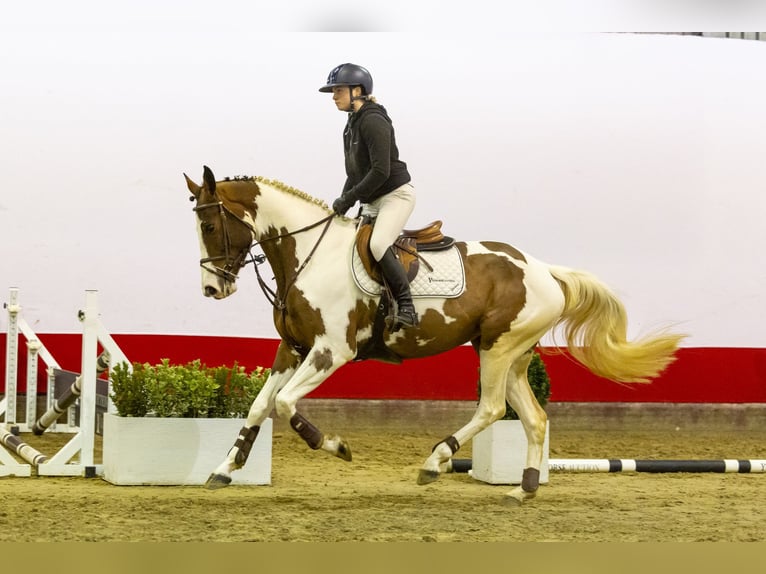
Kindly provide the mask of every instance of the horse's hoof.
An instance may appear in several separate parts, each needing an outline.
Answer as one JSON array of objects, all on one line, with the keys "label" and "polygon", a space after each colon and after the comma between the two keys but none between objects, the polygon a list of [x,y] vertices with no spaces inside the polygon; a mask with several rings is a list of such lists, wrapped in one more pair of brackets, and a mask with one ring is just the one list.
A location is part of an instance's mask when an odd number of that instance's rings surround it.
[{"label": "horse's hoof", "polygon": [[511,495],[505,495],[502,499],[503,505],[510,507],[516,508],[521,507],[523,503],[523,499],[517,498]]},{"label": "horse's hoof", "polygon": [[352,461],[352,455],[350,447],[347,442],[341,441],[338,446],[336,456],[343,460],[348,462]]},{"label": "horse's hoof", "polygon": [[508,493],[503,497],[503,501],[507,506],[516,507],[522,506],[525,501],[533,498],[536,496],[536,492],[527,492],[518,487]]},{"label": "horse's hoof", "polygon": [[210,475],[205,484],[205,487],[210,490],[215,490],[223,488],[227,486],[231,483],[231,477],[221,474],[214,473]]},{"label": "horse's hoof", "polygon": [[421,469],[418,476],[417,484],[422,485],[429,484],[434,482],[438,480],[440,473],[436,471],[431,470],[427,470]]}]

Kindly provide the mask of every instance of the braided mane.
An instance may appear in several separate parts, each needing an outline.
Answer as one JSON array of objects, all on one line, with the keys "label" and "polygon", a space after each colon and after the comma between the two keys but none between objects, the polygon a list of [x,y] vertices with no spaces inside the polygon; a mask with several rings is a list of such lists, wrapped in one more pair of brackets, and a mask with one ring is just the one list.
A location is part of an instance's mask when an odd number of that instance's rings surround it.
[{"label": "braided mane", "polygon": [[330,208],[325,201],[314,197],[302,191],[277,180],[270,179],[259,176],[236,176],[232,178],[226,177],[223,181],[246,181],[265,184],[300,198],[306,201],[322,207],[328,211]]}]

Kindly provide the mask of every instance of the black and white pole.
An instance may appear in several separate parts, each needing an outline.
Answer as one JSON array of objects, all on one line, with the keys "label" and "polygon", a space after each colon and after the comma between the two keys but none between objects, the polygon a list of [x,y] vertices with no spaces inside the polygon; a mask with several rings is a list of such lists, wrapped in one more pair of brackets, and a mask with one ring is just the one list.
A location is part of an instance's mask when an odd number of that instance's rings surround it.
[{"label": "black and white pole", "polygon": [[766,460],[752,459],[681,460],[665,459],[654,460],[650,459],[549,459],[549,471],[554,472],[589,473],[600,472],[608,473],[631,472],[660,473],[766,473]]},{"label": "black and white pole", "polygon": [[[622,472],[667,473],[738,473],[742,474],[753,473],[766,473],[766,459],[717,459],[711,460],[677,459],[548,459],[549,472],[574,473],[618,473]],[[449,472],[472,472],[472,459],[452,459]]]},{"label": "black and white pole", "polygon": [[10,450],[14,452],[27,462],[36,467],[46,461],[47,457],[23,441],[18,437],[12,434],[0,425],[0,442]]},{"label": "black and white pole", "polygon": [[[32,426],[32,432],[36,435],[42,435],[70,406],[74,404],[81,394],[82,376],[78,376],[72,384],[36,422]],[[109,369],[110,363],[109,351],[105,350],[97,357],[96,370],[97,375],[102,374]]]}]

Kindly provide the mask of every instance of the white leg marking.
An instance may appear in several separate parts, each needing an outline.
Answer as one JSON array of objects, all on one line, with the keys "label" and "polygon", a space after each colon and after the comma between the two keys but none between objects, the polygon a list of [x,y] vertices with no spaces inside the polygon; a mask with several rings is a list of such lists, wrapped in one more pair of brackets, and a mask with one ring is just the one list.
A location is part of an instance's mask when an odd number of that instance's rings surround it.
[{"label": "white leg marking", "polygon": [[[260,425],[270,413],[274,404],[274,399],[279,389],[293,374],[295,370],[291,369],[281,373],[271,373],[258,395],[251,406],[245,425],[249,428],[256,425]],[[232,447],[227,454],[223,462],[214,470],[214,474],[230,477],[232,472],[240,467],[236,462],[236,456],[238,451],[237,447]]]}]

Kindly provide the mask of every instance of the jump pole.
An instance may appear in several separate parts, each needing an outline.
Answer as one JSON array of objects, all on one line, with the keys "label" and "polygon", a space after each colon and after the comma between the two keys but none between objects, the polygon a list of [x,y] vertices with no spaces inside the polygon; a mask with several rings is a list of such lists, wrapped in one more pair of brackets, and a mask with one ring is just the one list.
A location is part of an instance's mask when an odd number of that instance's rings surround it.
[{"label": "jump pole", "polygon": [[[726,459],[704,460],[642,459],[549,459],[549,472],[576,473],[608,473],[631,472],[658,473],[734,473],[747,474],[766,473],[766,460],[760,459]],[[470,472],[472,468],[472,461],[468,459],[452,459],[451,472]]]},{"label": "jump pole", "polygon": [[[31,476],[31,465],[18,462],[8,451],[13,451],[17,452],[18,445],[13,443],[20,440],[5,429],[4,425],[0,425],[0,455],[0,476],[8,476],[27,477]],[[23,451],[28,454],[28,450]]]},{"label": "jump pole", "polygon": [[[81,395],[82,385],[82,376],[78,376],[68,389],[54,403],[32,426],[32,432],[36,435],[41,435],[71,406],[72,406]],[[108,351],[104,350],[97,359],[96,368],[97,375],[100,375],[109,369],[110,361],[110,356]]]},{"label": "jump pole", "polygon": [[33,466],[37,466],[47,461],[47,457],[23,441],[18,437],[12,434],[2,427],[0,427],[0,442],[9,449],[13,451]]},{"label": "jump pole", "polygon": [[549,470],[557,472],[584,473],[603,472],[609,473],[630,472],[663,473],[766,473],[766,460],[752,459],[683,460],[663,459],[656,460],[645,459],[549,459]]}]

